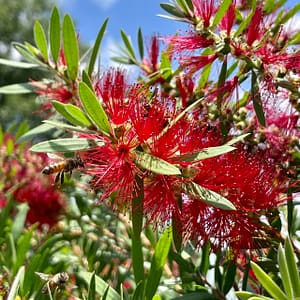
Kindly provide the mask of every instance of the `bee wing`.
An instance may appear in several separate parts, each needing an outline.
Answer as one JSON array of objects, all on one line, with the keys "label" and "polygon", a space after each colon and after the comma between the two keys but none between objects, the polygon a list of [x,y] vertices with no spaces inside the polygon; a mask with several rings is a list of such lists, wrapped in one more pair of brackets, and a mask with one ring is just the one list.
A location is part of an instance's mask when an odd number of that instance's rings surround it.
[{"label": "bee wing", "polygon": [[62,154],[54,153],[47,153],[47,156],[52,160],[57,161],[61,161],[65,159],[64,156],[60,155]]},{"label": "bee wing", "polygon": [[37,272],[34,273],[39,276],[39,277],[45,281],[47,281],[51,279],[51,275],[43,273]]}]

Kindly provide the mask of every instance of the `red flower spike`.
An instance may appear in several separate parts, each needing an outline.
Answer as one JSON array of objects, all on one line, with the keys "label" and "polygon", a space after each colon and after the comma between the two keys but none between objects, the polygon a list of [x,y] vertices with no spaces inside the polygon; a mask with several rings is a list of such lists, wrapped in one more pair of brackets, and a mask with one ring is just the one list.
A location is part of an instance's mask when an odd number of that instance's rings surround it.
[{"label": "red flower spike", "polygon": [[136,135],[132,135],[131,132],[124,132],[122,137],[121,137],[116,145],[107,140],[104,146],[94,148],[81,154],[85,164],[86,173],[94,178],[90,181],[90,184],[95,191],[99,190],[103,192],[99,200],[102,201],[108,197],[114,192],[116,192],[117,199],[119,202],[114,205],[117,208],[122,209],[131,203],[131,199],[136,193],[138,188],[135,181],[135,177],[140,173],[133,161],[133,153],[130,151],[137,147],[136,140]]},{"label": "red flower spike", "polygon": [[157,36],[152,36],[150,43],[150,44],[147,49],[149,58],[144,57],[142,64],[142,69],[144,70],[147,75],[151,75],[153,73],[158,71],[159,63],[159,53],[160,55],[159,48],[159,40]]},{"label": "red flower spike", "polygon": [[219,28],[222,30],[226,31],[227,36],[230,36],[231,31],[235,22],[235,11],[236,1],[232,1],[232,3],[226,12],[219,25]]},{"label": "red flower spike", "polygon": [[192,4],[193,2],[195,16],[200,18],[202,19],[204,28],[206,28],[210,26],[210,20],[212,16],[215,12],[215,6],[217,2],[218,1],[208,0],[192,0]]},{"label": "red flower spike", "polygon": [[102,100],[109,115],[111,123],[118,126],[124,124],[129,118],[129,112],[132,99],[134,99],[136,95],[138,90],[138,86],[129,86],[126,81],[125,71],[118,69],[114,69],[112,68],[106,72],[100,80],[96,83],[94,87],[96,95]]},{"label": "red flower spike", "polygon": [[263,12],[263,8],[259,5],[258,5],[250,23],[248,27],[247,37],[246,41],[249,46],[251,46],[255,40],[260,40],[262,37],[265,31],[263,20],[264,15]]}]

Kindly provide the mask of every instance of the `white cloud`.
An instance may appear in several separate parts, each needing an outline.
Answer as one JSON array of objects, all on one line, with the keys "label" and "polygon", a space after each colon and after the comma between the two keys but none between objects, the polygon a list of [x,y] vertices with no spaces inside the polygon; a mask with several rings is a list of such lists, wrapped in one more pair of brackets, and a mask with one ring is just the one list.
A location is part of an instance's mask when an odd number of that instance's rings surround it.
[{"label": "white cloud", "polygon": [[106,10],[111,8],[114,4],[118,2],[118,0],[91,0],[93,3],[101,8]]}]

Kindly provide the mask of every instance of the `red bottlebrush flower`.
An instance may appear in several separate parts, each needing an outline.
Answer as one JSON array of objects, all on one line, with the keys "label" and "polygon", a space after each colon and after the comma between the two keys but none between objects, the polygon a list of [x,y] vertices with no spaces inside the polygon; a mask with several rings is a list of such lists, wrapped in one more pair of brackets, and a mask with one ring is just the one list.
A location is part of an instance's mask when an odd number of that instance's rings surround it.
[{"label": "red bottlebrush flower", "polygon": [[192,32],[187,36],[176,36],[166,37],[162,39],[165,43],[169,44],[169,47],[172,54],[175,53],[179,53],[185,51],[192,51],[211,46],[214,42],[212,39],[208,39],[207,37]]},{"label": "red bottlebrush flower", "polygon": [[[136,148],[137,144],[136,134],[132,134],[132,131],[127,131],[122,133],[122,135],[116,143],[112,143],[109,139],[99,138],[106,143],[104,146],[96,147],[88,151],[84,152],[81,156],[85,163],[85,169],[87,174],[93,177],[90,183],[93,189],[97,191],[99,190],[103,193],[100,197],[100,201],[104,200],[114,192],[116,193],[116,198],[118,202],[113,204],[114,206],[124,210],[131,202],[132,197],[135,195],[137,186],[135,180],[136,175],[139,174],[139,170],[133,162],[134,154],[132,150]],[[93,136],[89,136],[94,139],[98,137]]]},{"label": "red bottlebrush flower", "polygon": [[193,0],[192,3],[193,3],[195,16],[201,18],[203,22],[203,26],[206,28],[210,26],[210,20],[212,16],[215,12],[215,6],[217,2],[218,1],[208,0]]},{"label": "red bottlebrush flower", "polygon": [[244,249],[255,249],[261,238],[266,237],[265,228],[272,230],[268,226],[260,221],[260,217],[265,214],[265,212],[276,208],[285,201],[280,195],[285,191],[287,179],[277,171],[275,166],[268,163],[260,158],[260,154],[248,154],[245,150],[237,149],[238,150],[214,158],[203,160],[199,166],[198,173],[193,180],[200,185],[216,192],[225,197],[233,203],[237,210],[233,211],[223,210],[209,206],[197,199],[188,199],[183,202],[183,215],[184,232],[188,235],[191,233],[198,244],[202,245],[206,242],[210,242],[215,250],[230,247],[236,253]]},{"label": "red bottlebrush flower", "polygon": [[148,50],[148,54],[149,58],[144,58],[142,64],[142,68],[148,76],[158,71],[158,67],[159,59],[158,61],[159,55],[159,40],[157,36],[152,36],[150,43],[147,50]]},{"label": "red bottlebrush flower", "polygon": [[46,103],[42,104],[43,109],[46,110],[50,109],[52,107],[51,100],[55,100],[64,103],[72,103],[73,93],[64,84],[57,82],[44,83],[46,84],[34,81],[31,81],[31,85],[35,88],[35,92],[40,95],[45,97],[47,101]]},{"label": "red bottlebrush flower", "polygon": [[109,115],[111,123],[115,125],[121,125],[128,121],[129,117],[129,113],[132,99],[135,99],[138,90],[138,86],[131,86],[126,82],[126,78],[124,70],[119,69],[115,69],[111,68],[95,85],[95,91],[97,96],[104,102],[105,108]]},{"label": "red bottlebrush flower", "polygon": [[264,15],[263,12],[263,8],[259,5],[258,5],[250,23],[248,27],[247,37],[246,41],[249,46],[251,46],[255,40],[260,40],[263,35],[265,31],[263,20]]},{"label": "red bottlebrush flower", "polygon": [[16,201],[21,203],[26,202],[29,206],[29,210],[27,214],[27,221],[31,224],[38,222],[41,226],[45,224],[52,226],[56,224],[59,216],[64,206],[64,203],[60,192],[57,191],[54,186],[49,183],[44,181],[37,177],[38,178],[31,178],[29,183],[17,189],[14,194],[14,197]]},{"label": "red bottlebrush flower", "polygon": [[194,88],[194,82],[192,78],[188,76],[184,75],[180,76],[179,75],[176,79],[176,84],[179,92],[182,105],[183,108],[186,108],[189,100],[193,99],[194,95],[193,96]]},{"label": "red bottlebrush flower", "polygon": [[218,54],[216,53],[214,54],[202,56],[184,56],[180,58],[180,63],[182,67],[187,69],[187,72],[192,74],[198,71],[207,65],[212,63],[213,62],[218,58]]},{"label": "red bottlebrush flower", "polygon": [[235,11],[236,1],[232,1],[232,3],[225,14],[221,21],[219,25],[219,28],[226,31],[227,36],[230,36],[231,31],[235,21]]}]

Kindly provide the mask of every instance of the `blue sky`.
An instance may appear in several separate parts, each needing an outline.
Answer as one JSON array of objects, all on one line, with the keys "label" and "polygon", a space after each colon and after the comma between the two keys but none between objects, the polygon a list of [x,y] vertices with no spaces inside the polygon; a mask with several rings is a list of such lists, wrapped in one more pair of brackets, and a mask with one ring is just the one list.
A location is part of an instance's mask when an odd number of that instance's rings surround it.
[{"label": "blue sky", "polygon": [[[92,44],[96,37],[99,29],[106,18],[109,17],[109,21],[105,37],[102,43],[102,53],[101,62],[105,64],[109,63],[109,57],[114,55],[113,51],[117,49],[116,44],[122,44],[120,34],[120,29],[124,30],[131,38],[135,47],[136,45],[137,28],[141,27],[145,38],[149,40],[152,34],[169,35],[173,35],[178,29],[188,29],[187,24],[171,20],[157,16],[157,14],[167,14],[160,6],[160,2],[169,2],[169,0],[57,0],[62,13],[69,13],[76,22],[76,27],[80,35],[80,39],[86,43]],[[289,0],[287,6],[292,8],[298,1],[294,0]]]}]

